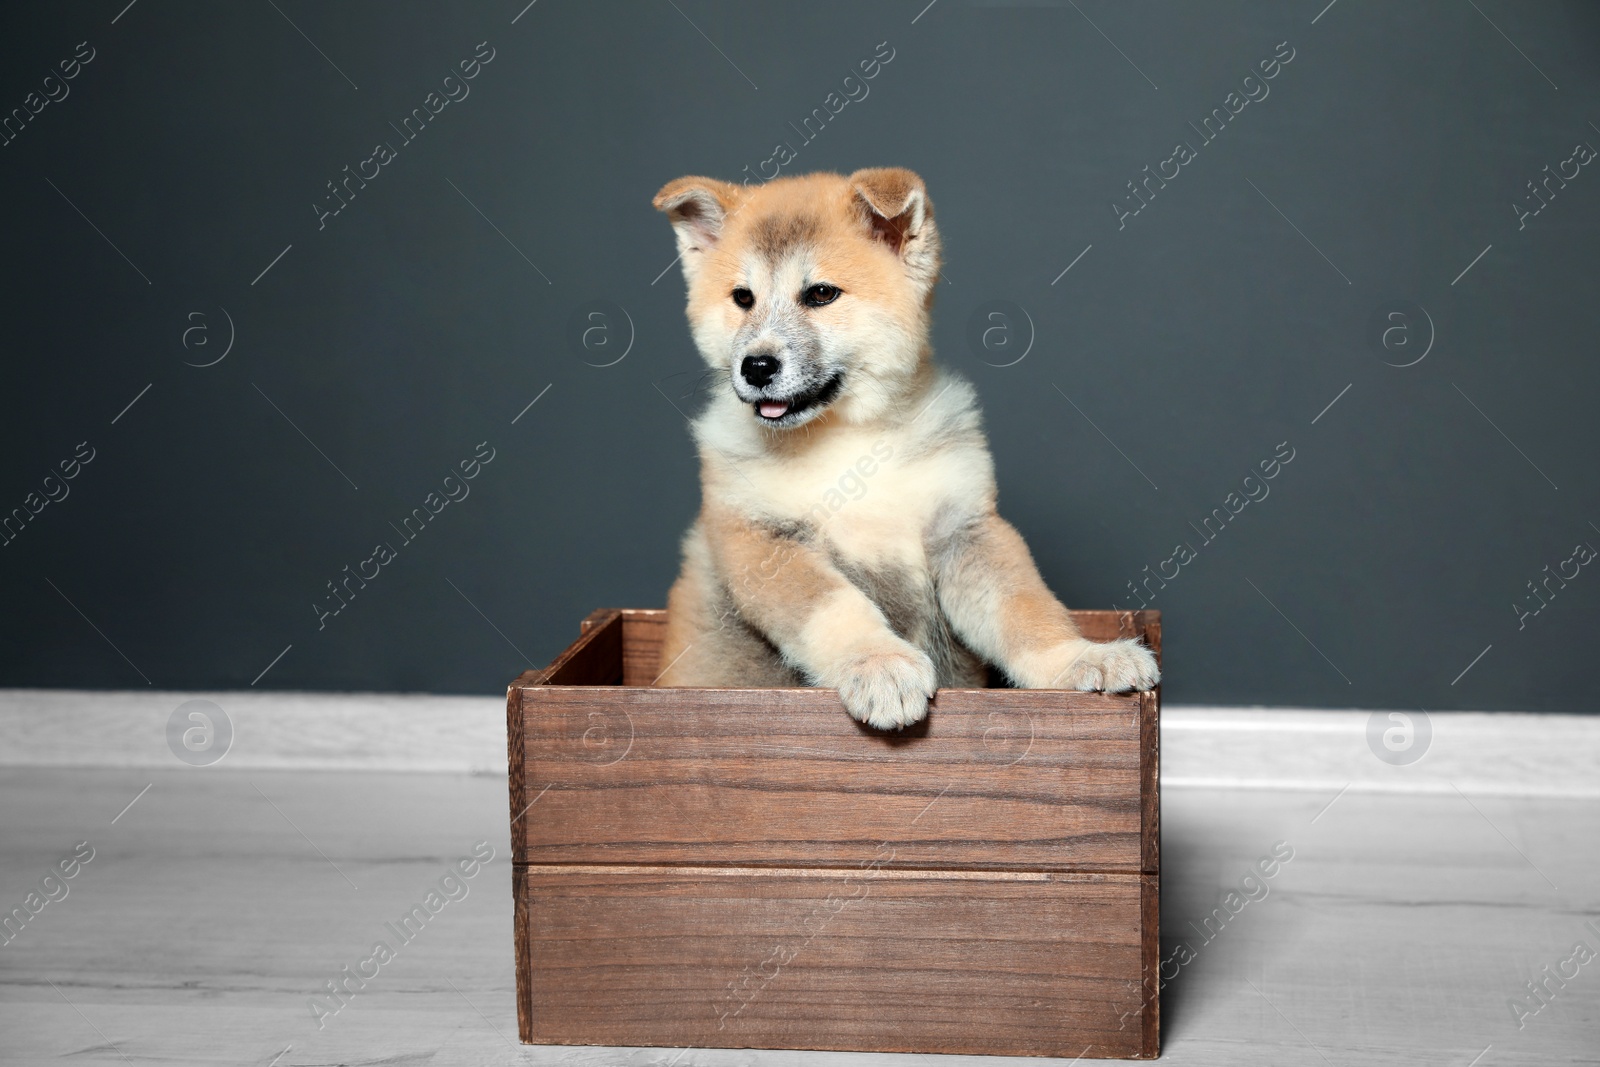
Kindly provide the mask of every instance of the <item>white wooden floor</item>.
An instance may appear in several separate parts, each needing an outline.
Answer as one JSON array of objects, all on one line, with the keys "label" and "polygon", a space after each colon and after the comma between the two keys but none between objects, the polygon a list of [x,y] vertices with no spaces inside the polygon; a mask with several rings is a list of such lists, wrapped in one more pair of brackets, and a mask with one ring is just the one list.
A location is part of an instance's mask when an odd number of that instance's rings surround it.
[{"label": "white wooden floor", "polygon": [[[976,1064],[976,1059],[722,1050],[521,1048],[515,1042],[505,779],[501,774],[259,767],[45,766],[13,733],[1,748],[0,808],[0,911],[20,906],[53,862],[87,840],[95,855],[0,953],[0,1064],[351,1064],[798,1065]],[[1508,1004],[1548,964],[1553,972],[1581,941],[1600,951],[1600,801],[1594,795],[1516,795],[1513,788],[1380,790],[1323,788],[1307,770],[1312,787],[1163,786],[1163,953],[1185,940],[1198,951],[1163,993],[1165,1062],[1203,1065],[1378,1064],[1480,1067],[1600,1063],[1600,957],[1545,995],[1548,1003],[1519,1027]],[[497,857],[340,1013],[318,1030],[307,999],[346,964],[354,965],[451,862],[485,839]],[[1192,928],[1281,840],[1295,851],[1262,899],[1249,904],[1206,944]],[[1170,763],[1208,744],[1247,760],[1248,730],[1235,743],[1175,716],[1164,740]],[[1552,754],[1550,777],[1558,781],[1571,761]]]}]

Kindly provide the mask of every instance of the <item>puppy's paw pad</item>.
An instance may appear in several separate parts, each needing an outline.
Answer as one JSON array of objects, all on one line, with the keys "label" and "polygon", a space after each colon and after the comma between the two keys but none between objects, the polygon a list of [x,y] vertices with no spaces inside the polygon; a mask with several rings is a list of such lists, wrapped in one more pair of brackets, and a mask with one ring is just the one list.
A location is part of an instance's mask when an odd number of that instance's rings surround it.
[{"label": "puppy's paw pad", "polygon": [[1125,639],[1105,643],[1087,642],[1075,650],[1051,687],[1088,691],[1123,692],[1134,690],[1149,690],[1159,682],[1160,675],[1154,655],[1147,648],[1135,641]]},{"label": "puppy's paw pad", "polygon": [[837,685],[842,703],[853,718],[870,726],[881,729],[898,729],[921,720],[926,714],[928,701],[937,689],[937,676],[931,658],[909,644],[904,649],[879,651],[863,655],[842,666],[838,672]]}]

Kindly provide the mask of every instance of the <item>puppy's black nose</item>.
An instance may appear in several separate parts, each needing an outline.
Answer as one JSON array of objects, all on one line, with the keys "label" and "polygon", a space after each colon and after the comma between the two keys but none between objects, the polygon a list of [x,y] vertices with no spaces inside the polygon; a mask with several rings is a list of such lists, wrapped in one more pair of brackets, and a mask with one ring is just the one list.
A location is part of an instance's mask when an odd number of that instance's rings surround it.
[{"label": "puppy's black nose", "polygon": [[741,363],[741,375],[751,385],[759,388],[768,385],[781,368],[781,363],[776,357],[769,355],[746,356]]}]

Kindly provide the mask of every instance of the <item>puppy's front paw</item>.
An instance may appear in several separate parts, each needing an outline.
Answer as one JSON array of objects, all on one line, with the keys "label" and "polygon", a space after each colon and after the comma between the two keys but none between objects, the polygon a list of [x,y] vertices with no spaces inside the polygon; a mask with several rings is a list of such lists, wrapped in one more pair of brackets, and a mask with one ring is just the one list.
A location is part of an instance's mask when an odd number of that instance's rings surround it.
[{"label": "puppy's front paw", "polygon": [[1029,680],[1028,687],[1115,692],[1151,689],[1158,683],[1160,676],[1155,658],[1148,648],[1133,640],[1123,639],[1105,643],[1081,641],[1061,646],[1047,659],[1052,660],[1043,672],[1032,672],[1043,681]]},{"label": "puppy's front paw", "polygon": [[836,686],[846,710],[856,720],[878,729],[897,729],[914,723],[925,717],[928,701],[938,688],[936,670],[930,658],[914,646],[902,641],[893,646],[877,649],[858,655],[831,672],[832,677],[823,683]]}]

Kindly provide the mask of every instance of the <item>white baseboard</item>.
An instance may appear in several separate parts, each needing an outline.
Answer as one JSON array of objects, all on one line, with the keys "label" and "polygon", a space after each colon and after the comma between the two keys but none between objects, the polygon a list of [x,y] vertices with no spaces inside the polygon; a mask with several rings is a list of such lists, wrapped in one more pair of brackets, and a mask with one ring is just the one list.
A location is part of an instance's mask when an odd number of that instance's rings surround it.
[{"label": "white baseboard", "polygon": [[[167,723],[175,709],[189,700],[209,700],[224,710],[233,727],[233,745],[213,769],[354,770],[505,774],[505,701],[500,697],[322,693],[0,690],[0,766],[184,767],[167,746]],[[1380,760],[1368,744],[1368,725],[1375,714],[1381,729],[1393,724],[1385,711],[1167,706],[1162,713],[1162,785],[1167,788],[1258,789],[1422,793],[1600,798],[1600,716],[1465,712],[1430,712],[1431,738],[1423,758],[1403,767]]]},{"label": "white baseboard", "polygon": [[233,727],[232,745],[214,768],[406,771],[506,774],[505,698],[397,694],[248,691],[219,692],[101,691],[0,689],[0,765],[183,768],[167,743],[167,722],[177,707],[191,700],[209,700],[224,710]]},{"label": "white baseboard", "polygon": [[[1443,712],[1202,707],[1175,706],[1162,708],[1162,787],[1245,788],[1398,793],[1533,796],[1600,798],[1600,715],[1563,715],[1510,712]],[[1380,760],[1372,745],[1383,750],[1382,733],[1406,725],[1390,716],[1409,715],[1414,730],[1425,713],[1432,735],[1421,758],[1405,766]],[[1369,724],[1379,737],[1369,744]]]}]

